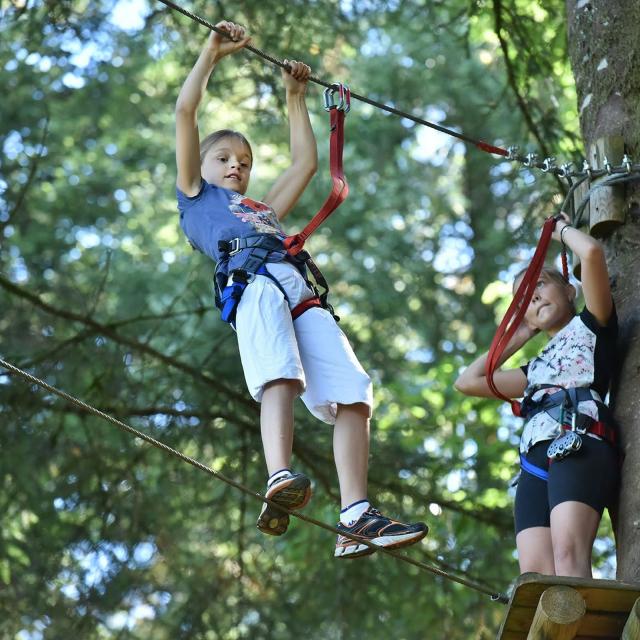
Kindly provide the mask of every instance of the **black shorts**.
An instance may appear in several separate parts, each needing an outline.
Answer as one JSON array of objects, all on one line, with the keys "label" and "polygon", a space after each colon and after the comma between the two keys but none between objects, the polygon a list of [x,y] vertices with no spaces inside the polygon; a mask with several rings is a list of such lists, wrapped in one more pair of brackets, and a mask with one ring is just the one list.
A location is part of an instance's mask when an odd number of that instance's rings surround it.
[{"label": "black shorts", "polygon": [[552,441],[548,440],[537,443],[527,452],[526,459],[536,466],[549,472],[548,480],[542,480],[522,470],[516,492],[514,513],[516,534],[525,529],[532,527],[550,527],[550,511],[561,502],[576,501],[589,505],[601,515],[605,507],[611,505],[618,492],[620,470],[616,448],[607,442],[583,434],[581,449],[560,460],[555,460],[550,466],[547,456],[547,448]]}]

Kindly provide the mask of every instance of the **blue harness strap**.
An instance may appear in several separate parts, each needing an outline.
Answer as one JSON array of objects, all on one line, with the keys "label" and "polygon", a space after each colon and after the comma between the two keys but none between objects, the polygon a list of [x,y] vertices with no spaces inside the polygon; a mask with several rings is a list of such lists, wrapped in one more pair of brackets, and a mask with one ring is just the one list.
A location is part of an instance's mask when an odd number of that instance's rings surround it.
[{"label": "blue harness strap", "polygon": [[547,481],[549,475],[548,471],[541,468],[528,461],[524,455],[520,454],[520,462],[522,470],[542,480]]},{"label": "blue harness strap", "polygon": [[[289,299],[284,289],[277,279],[265,268],[270,254],[283,251],[282,238],[268,234],[255,234],[249,236],[235,238],[229,241],[219,241],[218,246],[221,256],[216,266],[214,277],[215,304],[221,312],[221,319],[235,327],[235,320],[238,304],[248,284],[258,275],[266,276],[276,285],[289,304]],[[327,300],[329,289],[328,285],[322,274],[306,251],[300,251],[294,256],[289,256],[285,259],[296,267],[315,296],[296,305],[291,311],[294,320],[310,308],[321,307],[329,311],[336,321],[340,320]],[[245,249],[249,250],[241,267],[228,271],[229,258]],[[307,267],[317,283],[312,284],[307,275]],[[317,287],[324,289],[322,293]]]}]

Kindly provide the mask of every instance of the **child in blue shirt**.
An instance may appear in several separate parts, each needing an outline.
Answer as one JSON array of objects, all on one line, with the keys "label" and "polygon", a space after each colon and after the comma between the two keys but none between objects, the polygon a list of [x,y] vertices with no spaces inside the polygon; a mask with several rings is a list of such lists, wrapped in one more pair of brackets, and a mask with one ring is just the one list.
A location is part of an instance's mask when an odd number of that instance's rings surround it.
[{"label": "child in blue shirt", "polygon": [[[211,73],[222,58],[244,47],[249,41],[243,28],[225,20],[215,25],[228,34],[228,39],[212,31],[207,44],[182,87],[176,105],[177,192],[181,226],[193,246],[217,262],[224,258],[231,284],[246,264],[256,238],[265,245],[264,269],[249,277],[234,314],[242,366],[250,393],[261,405],[261,433],[269,477],[265,495],[276,503],[291,510],[303,508],[311,497],[310,479],[290,468],[293,437],[293,402],[299,394],[312,415],[334,426],[334,452],[342,503],[338,529],[382,547],[395,548],[412,544],[425,537],[428,528],[423,523],[407,524],[389,519],[371,506],[367,498],[369,424],[372,402],[371,382],[329,311],[316,305],[294,319],[290,311],[316,295],[281,245],[285,234],[280,223],[296,203],[317,169],[317,149],[305,102],[305,90],[311,69],[300,62],[289,62],[291,72],[283,71],[290,127],[291,163],[260,202],[246,196],[253,159],[251,147],[243,134],[229,130],[216,131],[200,142],[196,114]],[[263,533],[281,536],[289,525],[289,514],[264,503],[256,525]],[[372,553],[368,546],[339,534],[335,550],[335,557],[352,558]]]}]

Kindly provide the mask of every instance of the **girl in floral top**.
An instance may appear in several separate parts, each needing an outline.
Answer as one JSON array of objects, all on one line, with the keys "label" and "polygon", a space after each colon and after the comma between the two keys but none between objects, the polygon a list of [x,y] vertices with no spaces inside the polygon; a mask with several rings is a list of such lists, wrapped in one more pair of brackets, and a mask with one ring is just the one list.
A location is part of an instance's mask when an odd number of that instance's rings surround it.
[{"label": "girl in floral top", "polygon": [[[567,216],[556,223],[553,238],[566,244],[580,260],[585,307],[578,315],[574,305],[576,291],[557,270],[543,269],[523,321],[505,350],[500,365],[541,330],[551,338],[538,356],[522,367],[497,371],[494,376],[495,385],[503,395],[513,398],[525,397],[523,404],[525,422],[520,445],[522,469],[515,500],[515,519],[516,541],[521,572],[584,577],[591,577],[591,552],[604,507],[612,503],[617,493],[619,471],[613,426],[604,399],[608,391],[614,366],[613,359],[617,336],[617,321],[603,249],[599,242],[570,225]],[[468,396],[493,397],[485,376],[486,353],[468,366],[455,383],[457,389]],[[568,437],[578,442],[566,457],[549,459]],[[524,271],[515,278],[514,292],[523,277]],[[577,425],[580,435],[575,437],[569,431]]]}]

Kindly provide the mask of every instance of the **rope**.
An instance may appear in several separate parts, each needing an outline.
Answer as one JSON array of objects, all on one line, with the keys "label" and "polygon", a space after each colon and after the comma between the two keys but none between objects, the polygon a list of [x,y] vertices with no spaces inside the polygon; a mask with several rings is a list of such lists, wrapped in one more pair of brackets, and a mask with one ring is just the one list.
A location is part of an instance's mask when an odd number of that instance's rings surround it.
[{"label": "rope", "polygon": [[337,535],[341,535],[349,539],[365,545],[375,551],[384,553],[413,566],[442,578],[452,581],[479,592],[490,596],[492,601],[508,604],[508,598],[496,590],[492,590],[474,581],[451,574],[431,565],[413,559],[396,551],[380,547],[370,542],[339,530],[325,523],[295,511],[290,511],[262,495],[212,469],[197,460],[178,451],[158,440],[141,432],[75,397],[51,385],[8,362],[0,357],[0,365],[13,373],[61,398],[85,411],[101,418],[154,446],[250,496],[288,513],[292,516]]}]

